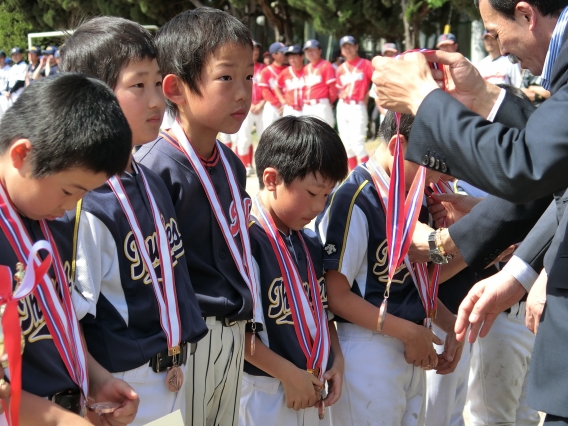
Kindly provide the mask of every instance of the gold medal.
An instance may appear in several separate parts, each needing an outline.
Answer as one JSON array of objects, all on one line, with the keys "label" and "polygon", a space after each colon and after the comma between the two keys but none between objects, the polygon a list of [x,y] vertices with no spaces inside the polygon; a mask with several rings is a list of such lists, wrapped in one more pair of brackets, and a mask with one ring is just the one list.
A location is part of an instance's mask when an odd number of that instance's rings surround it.
[{"label": "gold medal", "polygon": [[174,364],[173,366],[169,368],[166,378],[166,385],[169,391],[174,392],[178,392],[181,388],[183,384],[184,376],[182,371],[178,365]]},{"label": "gold medal", "polygon": [[382,331],[386,317],[387,311],[388,299],[384,299],[380,306],[378,319],[377,324],[377,331]]}]

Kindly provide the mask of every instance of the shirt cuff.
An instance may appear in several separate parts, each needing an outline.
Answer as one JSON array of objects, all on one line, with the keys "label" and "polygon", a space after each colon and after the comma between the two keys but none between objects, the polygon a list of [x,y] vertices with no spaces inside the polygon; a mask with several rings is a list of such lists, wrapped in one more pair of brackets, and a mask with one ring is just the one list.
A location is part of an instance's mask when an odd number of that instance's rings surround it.
[{"label": "shirt cuff", "polygon": [[518,280],[521,284],[528,292],[538,277],[538,274],[530,265],[520,258],[514,255],[506,264],[503,268],[503,271],[509,272],[514,278]]},{"label": "shirt cuff", "polygon": [[502,104],[506,94],[506,90],[505,89],[501,89],[497,99],[494,105],[487,118],[487,120],[493,122],[498,111]]}]

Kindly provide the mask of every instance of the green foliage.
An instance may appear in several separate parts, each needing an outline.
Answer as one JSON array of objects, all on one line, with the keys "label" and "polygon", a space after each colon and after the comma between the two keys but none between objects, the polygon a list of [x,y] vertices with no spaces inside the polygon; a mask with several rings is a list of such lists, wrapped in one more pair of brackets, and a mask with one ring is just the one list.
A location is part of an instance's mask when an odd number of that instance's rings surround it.
[{"label": "green foliage", "polygon": [[12,47],[17,46],[24,48],[27,46],[27,33],[31,30],[32,26],[27,22],[22,14],[17,11],[11,11],[5,3],[0,3],[0,27],[2,30],[0,33],[0,49],[4,50],[9,57],[9,51]]}]

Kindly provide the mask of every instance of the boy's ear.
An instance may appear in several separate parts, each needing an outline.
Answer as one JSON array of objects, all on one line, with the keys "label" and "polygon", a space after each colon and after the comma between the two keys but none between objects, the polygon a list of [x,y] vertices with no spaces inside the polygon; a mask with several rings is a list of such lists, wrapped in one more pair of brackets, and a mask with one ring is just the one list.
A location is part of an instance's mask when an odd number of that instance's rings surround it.
[{"label": "boy's ear", "polygon": [[26,163],[26,158],[29,163],[29,156],[31,152],[32,148],[32,143],[27,139],[18,139],[10,146],[9,151],[11,161],[14,168],[20,170]]},{"label": "boy's ear", "polygon": [[162,85],[162,89],[165,96],[168,99],[172,102],[178,105],[184,104],[186,101],[185,97],[185,93],[182,81],[176,76],[172,74],[168,74],[163,78]]},{"label": "boy's ear", "polygon": [[[388,146],[391,156],[394,156],[396,146],[397,134],[393,135],[389,141]],[[400,139],[403,151],[403,154],[406,150],[407,144],[407,140],[405,136],[404,135],[400,135]]]},{"label": "boy's ear", "polygon": [[278,170],[272,167],[267,167],[263,172],[263,178],[264,188],[270,191],[275,191],[277,186],[281,180]]}]

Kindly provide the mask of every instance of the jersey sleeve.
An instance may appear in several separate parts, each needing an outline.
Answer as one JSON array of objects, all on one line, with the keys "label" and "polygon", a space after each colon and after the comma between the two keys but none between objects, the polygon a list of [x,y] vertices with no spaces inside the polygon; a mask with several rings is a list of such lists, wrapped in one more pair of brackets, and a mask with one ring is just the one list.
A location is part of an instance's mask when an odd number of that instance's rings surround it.
[{"label": "jersey sleeve", "polygon": [[88,212],[83,211],[80,218],[78,232],[76,261],[76,272],[75,281],[78,287],[87,303],[81,303],[75,306],[77,317],[81,319],[90,314],[96,317],[96,307],[101,291],[102,286],[106,283],[112,283],[122,291],[117,248],[111,233],[99,218]]},{"label": "jersey sleeve", "polygon": [[[256,277],[255,282],[255,296],[254,294],[256,304],[253,308],[253,319],[257,325],[257,331],[262,331],[266,329],[265,324],[264,314],[262,301],[262,297],[260,283],[260,269],[258,263],[253,256],[253,269]],[[247,326],[247,331],[249,331],[248,328]]]},{"label": "jersey sleeve", "polygon": [[285,83],[286,79],[286,74],[288,74],[284,71],[280,73],[277,79],[277,86],[281,89],[285,89],[286,85]]},{"label": "jersey sleeve", "polygon": [[366,261],[369,233],[367,217],[360,207],[355,204],[359,191],[354,194],[342,194],[331,202],[320,223],[318,231],[324,246],[324,270],[337,270],[346,277],[351,286]]}]

